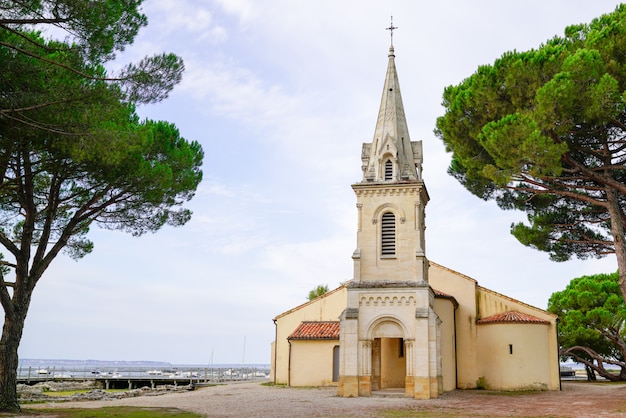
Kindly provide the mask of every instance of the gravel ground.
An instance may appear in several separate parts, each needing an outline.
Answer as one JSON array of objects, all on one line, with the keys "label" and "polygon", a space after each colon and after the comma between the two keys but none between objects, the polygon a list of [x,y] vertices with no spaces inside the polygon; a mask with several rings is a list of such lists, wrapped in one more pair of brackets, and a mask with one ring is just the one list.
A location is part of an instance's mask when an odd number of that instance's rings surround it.
[{"label": "gravel ground", "polygon": [[434,416],[467,417],[509,417],[513,416],[536,417],[626,417],[626,384],[597,384],[564,382],[562,391],[533,392],[529,393],[508,393],[468,390],[459,390],[443,394],[439,399],[421,400],[398,397],[375,397],[341,398],[336,396],[336,388],[293,388],[264,386],[257,382],[232,384],[201,388],[191,392],[103,401],[91,401],[52,403],[26,406],[29,408],[65,408],[69,407],[90,408],[125,405],[152,407],[172,407],[195,412],[207,417],[382,417],[386,410],[405,410],[434,413]]}]

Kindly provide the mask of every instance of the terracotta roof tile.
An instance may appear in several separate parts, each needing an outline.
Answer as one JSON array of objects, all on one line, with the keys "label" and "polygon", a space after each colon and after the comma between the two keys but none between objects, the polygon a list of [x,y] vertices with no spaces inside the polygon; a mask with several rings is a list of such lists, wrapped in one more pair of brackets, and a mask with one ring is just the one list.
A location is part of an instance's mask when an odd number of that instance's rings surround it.
[{"label": "terracotta roof tile", "polygon": [[434,294],[436,298],[448,299],[449,300],[453,303],[455,307],[458,307],[459,305],[455,297],[446,293],[440,291],[436,289],[433,289]]},{"label": "terracotta roof tile", "polygon": [[508,311],[503,313],[494,315],[478,320],[476,324],[483,324],[506,323],[517,323],[540,324],[549,324],[549,321],[516,311]]},{"label": "terracotta roof tile", "polygon": [[340,321],[303,321],[288,338],[288,340],[339,340]]},{"label": "terracotta roof tile", "polygon": [[445,297],[444,298],[452,297],[451,295],[447,294],[436,289],[433,289],[435,296]]}]

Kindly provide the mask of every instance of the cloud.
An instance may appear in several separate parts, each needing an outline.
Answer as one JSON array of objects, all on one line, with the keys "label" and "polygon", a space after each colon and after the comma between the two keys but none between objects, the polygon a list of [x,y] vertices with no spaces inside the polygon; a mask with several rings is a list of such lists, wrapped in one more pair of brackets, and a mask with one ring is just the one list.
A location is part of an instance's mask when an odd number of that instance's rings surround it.
[{"label": "cloud", "polygon": [[210,1],[186,0],[158,0],[144,3],[144,12],[148,15],[150,27],[158,26],[159,31],[150,31],[152,36],[156,35],[161,39],[174,36],[181,36],[184,32],[186,39],[195,44],[202,43],[216,44],[224,41],[227,37],[227,29],[217,20]]},{"label": "cloud", "polygon": [[424,177],[431,199],[426,209],[427,257],[478,280],[481,285],[543,308],[550,294],[578,275],[615,270],[615,258],[561,264],[550,262],[547,255],[522,246],[509,233],[509,224],[524,214],[502,211],[492,202],[484,202],[469,193],[445,172],[451,157],[433,133],[444,87],[458,82],[509,50],[533,48],[573,23],[586,22],[615,7],[601,2],[530,0],[521,4],[484,0],[479,8],[465,2],[355,1],[152,0],[143,4],[150,22],[123,55],[121,63],[168,50],[182,56],[187,66],[182,82],[163,103],[139,108],[142,116],[174,122],[184,137],[199,140],[205,152],[204,179],[189,207],[194,213],[191,222],[180,228],[164,228],[156,234],[135,238],[119,232],[92,230],[96,250],[78,263],[58,257],[34,293],[20,356],[160,360],[178,362],[208,361],[214,351],[214,362],[241,362],[243,337],[247,338],[246,358],[269,363],[269,346],[274,331],[271,318],[306,301],[307,292],[320,283],[333,287],[352,277],[352,252],[356,244],[356,199],[349,185],[361,180],[361,144],[372,140],[387,62],[389,14],[394,13],[396,62],[412,140],[424,141]]},{"label": "cloud", "polygon": [[250,70],[240,67],[234,62],[223,61],[200,66],[196,63],[190,63],[186,76],[180,88],[194,97],[198,100],[208,100],[211,105],[211,110],[229,118],[240,120],[248,124],[267,127],[284,115],[285,110],[291,108],[297,104],[297,99],[284,93],[280,86],[270,84],[259,78]]},{"label": "cloud", "polygon": [[[282,277],[287,277],[296,286],[303,286],[314,287],[318,284],[328,284],[332,288],[352,278],[352,263],[350,259],[351,253],[345,250],[354,246],[354,239],[347,239],[346,235],[341,235],[313,242],[293,242],[282,245],[268,245],[264,250],[264,255],[261,267],[280,273]],[[339,253],[344,255],[338,258]]]},{"label": "cloud", "polygon": [[219,5],[226,13],[233,15],[237,17],[240,25],[244,25],[259,15],[257,7],[266,7],[266,3],[259,6],[259,3],[248,0],[217,0],[215,3]]}]

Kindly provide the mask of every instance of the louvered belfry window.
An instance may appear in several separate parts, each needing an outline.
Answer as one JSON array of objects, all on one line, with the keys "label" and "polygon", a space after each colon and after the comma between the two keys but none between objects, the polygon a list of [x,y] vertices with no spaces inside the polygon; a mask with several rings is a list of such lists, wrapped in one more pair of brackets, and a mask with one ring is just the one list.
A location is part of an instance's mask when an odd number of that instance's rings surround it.
[{"label": "louvered belfry window", "polygon": [[387,160],[385,163],[385,167],[384,178],[385,181],[392,181],[393,179],[393,164],[391,160]]},{"label": "louvered belfry window", "polygon": [[382,215],[381,240],[381,249],[382,247],[381,255],[386,256],[391,256],[395,255],[395,216],[392,212],[387,212]]}]

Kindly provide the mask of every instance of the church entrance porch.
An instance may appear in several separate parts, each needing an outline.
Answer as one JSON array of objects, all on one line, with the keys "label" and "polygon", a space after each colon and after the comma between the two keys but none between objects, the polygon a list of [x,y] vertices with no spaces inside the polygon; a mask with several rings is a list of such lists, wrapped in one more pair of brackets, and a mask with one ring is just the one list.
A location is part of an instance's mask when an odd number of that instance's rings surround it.
[{"label": "church entrance porch", "polygon": [[406,365],[404,349],[404,338],[374,338],[372,346],[372,391],[376,391],[395,388],[400,389],[405,387],[406,371]]}]

